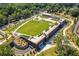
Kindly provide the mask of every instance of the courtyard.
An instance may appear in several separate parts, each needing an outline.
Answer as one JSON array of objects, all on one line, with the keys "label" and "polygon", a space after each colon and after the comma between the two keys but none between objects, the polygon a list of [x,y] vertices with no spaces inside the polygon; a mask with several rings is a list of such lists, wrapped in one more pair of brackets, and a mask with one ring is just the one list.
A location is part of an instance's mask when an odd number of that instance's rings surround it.
[{"label": "courtyard", "polygon": [[[24,35],[32,36],[36,36],[40,35],[43,31],[48,29],[50,27],[48,26],[53,26],[55,23],[47,21],[41,19],[41,20],[36,18],[33,20],[31,20],[23,25],[18,29],[15,31],[18,33],[20,33]],[[38,30],[37,31],[37,29],[38,29]]]}]

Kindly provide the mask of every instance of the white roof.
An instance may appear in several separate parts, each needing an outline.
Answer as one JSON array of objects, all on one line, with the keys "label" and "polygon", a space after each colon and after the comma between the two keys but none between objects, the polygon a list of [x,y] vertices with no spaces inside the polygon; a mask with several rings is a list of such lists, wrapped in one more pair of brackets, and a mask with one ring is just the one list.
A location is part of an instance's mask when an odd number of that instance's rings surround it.
[{"label": "white roof", "polygon": [[51,15],[51,14],[43,12],[42,14],[47,15]]},{"label": "white roof", "polygon": [[35,38],[29,39],[30,41],[36,44],[42,40],[45,36],[43,34],[40,36]]}]

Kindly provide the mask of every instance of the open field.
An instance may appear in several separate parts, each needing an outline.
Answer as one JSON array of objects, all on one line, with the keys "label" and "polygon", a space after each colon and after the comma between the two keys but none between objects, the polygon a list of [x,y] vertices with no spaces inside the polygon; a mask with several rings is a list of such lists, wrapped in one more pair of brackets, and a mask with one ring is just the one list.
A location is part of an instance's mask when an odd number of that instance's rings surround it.
[{"label": "open field", "polygon": [[23,34],[25,34],[33,36],[38,35],[44,30],[48,29],[48,28],[50,24],[50,22],[41,20],[40,21],[34,20],[33,20],[29,21],[29,22],[25,24],[16,31]]},{"label": "open field", "polygon": [[[6,33],[11,33],[13,31],[19,26],[26,21],[28,20],[25,20],[21,22],[18,21],[18,24],[16,22],[14,25],[15,26],[8,25],[10,26],[6,26],[8,27],[4,30]],[[16,24],[17,24],[16,26],[15,24]]]},{"label": "open field", "polygon": [[45,51],[38,55],[39,56],[57,56],[56,49],[56,47],[52,47],[54,48],[51,48]]}]

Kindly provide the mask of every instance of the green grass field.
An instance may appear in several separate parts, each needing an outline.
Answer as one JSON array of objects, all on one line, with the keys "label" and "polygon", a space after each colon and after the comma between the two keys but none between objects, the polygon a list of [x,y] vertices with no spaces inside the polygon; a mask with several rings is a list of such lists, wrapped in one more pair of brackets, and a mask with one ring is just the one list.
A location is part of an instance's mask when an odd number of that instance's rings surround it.
[{"label": "green grass field", "polygon": [[54,51],[56,51],[56,47],[52,47],[54,48],[46,49],[48,50],[44,51],[38,55],[36,56],[57,56],[57,53]]},{"label": "green grass field", "polygon": [[41,20],[42,21],[31,20],[31,21],[27,23],[18,29],[17,32],[24,34],[33,36],[38,35],[43,31],[43,30],[48,29],[49,25],[50,22],[45,21]]}]

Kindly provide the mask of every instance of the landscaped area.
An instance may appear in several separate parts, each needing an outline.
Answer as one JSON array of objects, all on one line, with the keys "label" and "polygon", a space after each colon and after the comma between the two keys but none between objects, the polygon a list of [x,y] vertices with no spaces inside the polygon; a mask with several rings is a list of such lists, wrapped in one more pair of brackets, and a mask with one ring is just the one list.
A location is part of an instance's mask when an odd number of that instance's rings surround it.
[{"label": "landscaped area", "polygon": [[79,31],[79,25],[77,31],[78,33]]},{"label": "landscaped area", "polygon": [[45,51],[38,55],[39,56],[52,56],[50,55],[54,56],[57,56],[56,49],[56,47],[52,47],[54,48],[51,48]]},{"label": "landscaped area", "polygon": [[33,20],[29,21],[29,22],[25,24],[16,31],[23,34],[25,34],[33,36],[38,35],[44,30],[48,29],[48,28],[50,25],[51,23],[53,26],[53,23],[47,21],[41,20]]},{"label": "landscaped area", "polygon": [[6,28],[2,30],[4,31],[5,31],[5,32],[10,34],[12,31],[13,31],[19,26],[23,23],[27,21],[28,19],[21,22],[19,21],[15,23],[12,25],[11,24],[5,27]]},{"label": "landscaped area", "polygon": [[16,39],[14,41],[18,46],[22,46],[23,47],[28,44],[26,41],[20,38]]},{"label": "landscaped area", "polygon": [[2,35],[0,35],[0,41],[3,40],[4,40]]},{"label": "landscaped area", "polygon": [[47,3],[45,4],[40,3],[38,4],[30,3],[32,4],[16,4],[18,3],[14,4],[13,3],[11,4],[0,4],[0,31],[1,29],[0,34],[0,56],[30,56],[30,55],[34,56],[38,55],[36,56],[79,56],[79,4],[48,4]]}]

